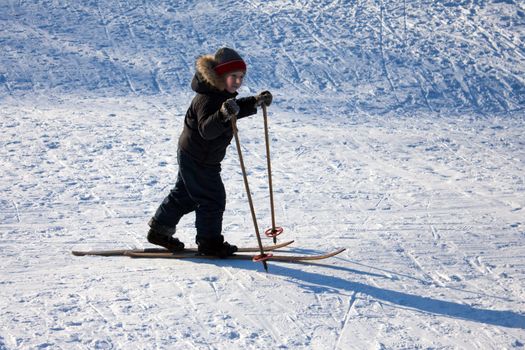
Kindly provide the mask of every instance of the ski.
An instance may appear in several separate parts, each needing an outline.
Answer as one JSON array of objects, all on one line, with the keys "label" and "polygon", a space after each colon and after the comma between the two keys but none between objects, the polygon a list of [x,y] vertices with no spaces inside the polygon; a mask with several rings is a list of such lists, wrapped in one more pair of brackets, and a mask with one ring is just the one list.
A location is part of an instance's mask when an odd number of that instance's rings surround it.
[{"label": "ski", "polygon": [[[169,259],[221,259],[220,257],[214,256],[201,255],[190,252],[173,253],[169,252],[160,253],[150,252],[129,252],[124,254],[133,258],[146,258]],[[315,255],[273,255],[267,259],[269,261],[294,262],[301,263],[299,262],[322,260],[335,256],[346,250],[346,248],[341,248],[331,252]],[[240,260],[252,260],[254,256],[247,254],[236,254],[223,259],[226,260],[231,259]]]},{"label": "ski", "polygon": [[[104,250],[79,251],[73,250],[72,254],[76,256],[119,256],[128,255],[134,253],[157,254],[173,254],[166,249],[162,248],[146,248],[144,249],[126,249]],[[293,243],[295,241],[291,240],[277,244],[263,247],[264,251],[271,251],[285,247]],[[239,247],[238,252],[258,252],[260,251],[258,247]],[[187,248],[180,252],[180,254],[197,253],[197,248]]]}]

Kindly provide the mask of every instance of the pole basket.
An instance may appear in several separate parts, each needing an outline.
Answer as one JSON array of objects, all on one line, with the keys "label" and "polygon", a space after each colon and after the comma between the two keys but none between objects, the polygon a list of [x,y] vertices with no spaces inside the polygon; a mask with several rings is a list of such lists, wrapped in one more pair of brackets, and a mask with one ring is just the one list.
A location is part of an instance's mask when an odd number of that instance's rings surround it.
[{"label": "pole basket", "polygon": [[266,230],[265,233],[266,236],[269,237],[275,237],[283,233],[283,228],[281,227],[274,227],[276,228],[271,228]]},{"label": "pole basket", "polygon": [[270,259],[274,255],[271,253],[264,253],[266,254],[262,254],[254,256],[252,259],[253,262],[263,262]]}]

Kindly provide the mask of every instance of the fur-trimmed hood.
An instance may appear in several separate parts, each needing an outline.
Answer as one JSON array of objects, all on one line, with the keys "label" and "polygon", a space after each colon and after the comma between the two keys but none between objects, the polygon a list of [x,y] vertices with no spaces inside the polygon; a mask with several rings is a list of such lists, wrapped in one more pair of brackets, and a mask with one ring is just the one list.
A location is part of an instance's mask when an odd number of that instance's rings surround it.
[{"label": "fur-trimmed hood", "polygon": [[196,72],[194,80],[194,83],[196,79],[198,83],[196,87],[192,82],[193,89],[197,92],[203,92],[198,90],[203,89],[202,83],[205,83],[211,87],[221,91],[225,90],[225,84],[224,79],[213,70],[217,63],[215,60],[214,55],[205,55],[200,57],[196,61]]}]

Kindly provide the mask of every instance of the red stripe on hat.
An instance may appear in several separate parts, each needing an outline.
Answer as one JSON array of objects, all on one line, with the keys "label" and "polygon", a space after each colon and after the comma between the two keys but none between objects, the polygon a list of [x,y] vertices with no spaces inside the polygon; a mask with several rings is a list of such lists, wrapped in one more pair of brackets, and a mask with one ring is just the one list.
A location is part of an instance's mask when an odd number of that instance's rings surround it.
[{"label": "red stripe on hat", "polygon": [[220,75],[230,72],[237,71],[246,71],[247,68],[245,62],[242,60],[234,60],[217,65],[214,69],[217,74]]}]

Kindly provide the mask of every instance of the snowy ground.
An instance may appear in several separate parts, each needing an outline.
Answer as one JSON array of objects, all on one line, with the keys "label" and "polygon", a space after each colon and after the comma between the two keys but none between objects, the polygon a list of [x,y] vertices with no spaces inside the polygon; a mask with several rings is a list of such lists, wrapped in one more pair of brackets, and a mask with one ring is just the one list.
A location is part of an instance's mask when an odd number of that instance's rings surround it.
[{"label": "snowy ground", "polygon": [[[0,169],[0,349],[257,349],[525,349],[525,127],[523,111],[525,104],[525,8],[519,1],[353,1],[316,2],[298,1],[198,2],[62,1],[0,1]],[[176,142],[191,94],[188,87],[195,57],[226,43],[235,47],[246,56],[250,69],[243,95],[270,88],[277,97],[269,110],[277,222],[285,228],[283,239],[296,239],[291,252],[314,253],[344,246],[348,251],[321,264],[302,265],[270,262],[270,274],[264,273],[260,264],[238,261],[141,260],[71,256],[71,249],[145,247],[146,222],[173,183],[177,171]],[[270,221],[261,114],[238,123],[260,226],[266,228]],[[222,168],[229,198],[224,227],[229,242],[253,246],[255,240],[235,148],[231,147]],[[194,234],[192,215],[182,220],[178,237],[192,246]]]}]

